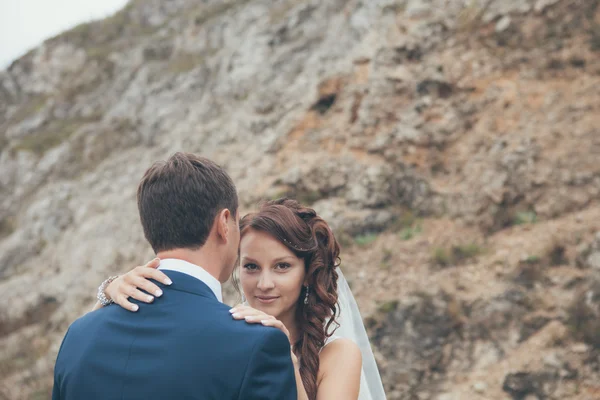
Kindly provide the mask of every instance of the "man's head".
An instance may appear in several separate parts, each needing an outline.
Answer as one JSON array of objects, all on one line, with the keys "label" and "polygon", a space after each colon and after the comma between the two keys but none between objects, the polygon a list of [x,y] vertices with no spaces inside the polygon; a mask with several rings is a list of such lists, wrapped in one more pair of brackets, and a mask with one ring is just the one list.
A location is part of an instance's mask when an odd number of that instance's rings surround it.
[{"label": "man's head", "polygon": [[145,173],[138,187],[137,196],[139,213],[145,236],[156,253],[182,249],[198,251],[209,243],[211,251],[218,251],[221,264],[219,272],[221,282],[228,279],[236,262],[239,243],[238,200],[235,186],[226,171],[210,160],[187,153],[176,153],[167,160],[155,163]]}]

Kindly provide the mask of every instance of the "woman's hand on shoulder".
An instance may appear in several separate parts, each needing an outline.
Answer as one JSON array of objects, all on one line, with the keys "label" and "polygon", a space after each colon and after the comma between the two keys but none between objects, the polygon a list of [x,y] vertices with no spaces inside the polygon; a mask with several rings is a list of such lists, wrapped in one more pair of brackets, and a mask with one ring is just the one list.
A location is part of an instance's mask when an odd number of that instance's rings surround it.
[{"label": "woman's hand on shoulder", "polygon": [[[342,399],[357,399],[359,394],[360,386],[360,380],[362,368],[362,355],[358,345],[349,339],[341,338],[330,343],[324,347],[320,354],[320,371],[318,379],[318,387],[317,400],[324,399],[338,398]],[[341,386],[340,382],[345,382]]]},{"label": "woman's hand on shoulder", "polygon": [[105,289],[105,295],[121,307],[134,312],[138,310],[138,306],[128,301],[129,297],[145,303],[152,303],[156,297],[162,296],[162,290],[150,280],[155,280],[168,285],[172,283],[168,276],[157,269],[160,264],[160,259],[156,258],[142,266],[138,266],[125,274],[120,276],[110,283]]},{"label": "woman's hand on shoulder", "polygon": [[233,318],[239,320],[244,320],[249,323],[259,323],[265,326],[269,326],[277,328],[281,330],[290,340],[290,335],[288,330],[282,322],[275,318],[275,317],[258,310],[246,305],[241,304],[230,309],[230,314],[231,312]]},{"label": "woman's hand on shoulder", "polygon": [[[287,337],[291,347],[292,345],[289,331],[281,321],[270,315],[246,305],[240,304],[232,308],[230,312],[233,318],[239,320],[244,320],[248,323],[262,324],[264,326],[268,326],[276,328],[282,331]],[[291,350],[291,355],[294,365],[299,364],[296,356]]]}]

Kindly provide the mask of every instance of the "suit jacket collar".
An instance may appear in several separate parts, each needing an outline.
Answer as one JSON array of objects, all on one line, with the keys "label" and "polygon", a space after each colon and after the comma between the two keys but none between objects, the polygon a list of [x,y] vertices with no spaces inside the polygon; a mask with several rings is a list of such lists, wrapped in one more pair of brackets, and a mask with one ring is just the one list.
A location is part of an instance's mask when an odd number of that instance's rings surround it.
[{"label": "suit jacket collar", "polygon": [[178,291],[185,292],[204,297],[221,302],[223,302],[216,297],[216,295],[206,283],[187,274],[176,271],[168,270],[163,270],[161,271],[171,279],[172,284],[168,286],[159,283],[160,286],[166,289],[172,289]]},{"label": "suit jacket collar", "polygon": [[168,270],[185,274],[194,278],[202,282],[211,289],[217,299],[222,303],[222,292],[221,283],[214,277],[200,266],[191,263],[183,260],[170,258],[172,259],[162,259],[158,269],[164,272]]}]

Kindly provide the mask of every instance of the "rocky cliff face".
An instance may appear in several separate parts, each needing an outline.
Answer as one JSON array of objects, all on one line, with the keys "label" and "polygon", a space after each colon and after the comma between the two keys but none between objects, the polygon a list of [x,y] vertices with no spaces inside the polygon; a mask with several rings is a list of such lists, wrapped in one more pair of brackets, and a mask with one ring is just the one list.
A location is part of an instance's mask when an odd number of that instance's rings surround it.
[{"label": "rocky cliff face", "polygon": [[0,294],[0,399],[47,398],[52,382],[52,365],[67,325],[92,307],[96,286],[106,277],[144,262],[152,256],[140,230],[134,196],[138,180],[151,163],[181,149],[207,156],[226,166],[237,184],[245,212],[253,208],[259,199],[289,195],[315,207],[333,226],[344,247],[341,261],[363,312],[390,399],[591,399],[600,397],[600,205],[600,0],[369,0],[288,1],[136,0],[109,19],[79,26],[48,41],[0,73]]}]

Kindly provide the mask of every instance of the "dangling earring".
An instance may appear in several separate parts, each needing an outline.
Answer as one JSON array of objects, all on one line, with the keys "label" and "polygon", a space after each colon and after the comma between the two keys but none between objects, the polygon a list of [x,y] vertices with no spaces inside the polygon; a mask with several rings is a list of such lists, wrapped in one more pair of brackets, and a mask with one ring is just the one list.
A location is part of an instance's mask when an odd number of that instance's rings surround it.
[{"label": "dangling earring", "polygon": [[242,291],[241,295],[241,299],[242,303],[246,303],[246,299],[244,294]]},{"label": "dangling earring", "polygon": [[305,306],[307,304],[308,304],[309,289],[310,289],[309,285],[306,286],[306,291],[304,301]]}]

